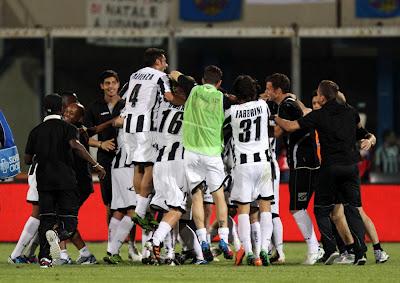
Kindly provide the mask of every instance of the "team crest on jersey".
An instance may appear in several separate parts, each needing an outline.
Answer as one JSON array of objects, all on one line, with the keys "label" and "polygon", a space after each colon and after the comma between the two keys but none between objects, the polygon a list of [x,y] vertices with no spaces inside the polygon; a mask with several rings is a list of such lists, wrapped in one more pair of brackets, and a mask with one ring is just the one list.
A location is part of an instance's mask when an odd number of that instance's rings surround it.
[{"label": "team crest on jersey", "polygon": [[217,0],[219,1],[213,0],[195,0],[195,3],[197,7],[207,15],[212,16],[219,14],[220,12],[224,10],[229,1],[227,0]]},{"label": "team crest on jersey", "polygon": [[302,192],[298,193],[298,201],[306,201],[307,199],[307,192]]}]

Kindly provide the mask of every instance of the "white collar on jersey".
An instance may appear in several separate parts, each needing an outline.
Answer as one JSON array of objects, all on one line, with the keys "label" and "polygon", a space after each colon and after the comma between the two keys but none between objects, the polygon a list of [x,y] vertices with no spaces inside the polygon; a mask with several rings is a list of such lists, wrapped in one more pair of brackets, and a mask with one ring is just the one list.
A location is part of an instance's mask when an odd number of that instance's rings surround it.
[{"label": "white collar on jersey", "polygon": [[43,121],[44,122],[51,119],[60,119],[61,121],[61,116],[59,115],[49,115],[45,117]]}]

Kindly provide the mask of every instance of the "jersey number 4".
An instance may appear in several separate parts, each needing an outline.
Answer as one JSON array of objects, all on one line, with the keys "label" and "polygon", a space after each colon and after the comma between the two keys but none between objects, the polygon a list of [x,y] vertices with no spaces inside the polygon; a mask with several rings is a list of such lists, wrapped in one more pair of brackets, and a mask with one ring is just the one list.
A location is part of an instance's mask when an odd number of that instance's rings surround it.
[{"label": "jersey number 4", "polygon": [[136,102],[138,101],[137,97],[140,89],[142,85],[140,84],[136,84],[133,89],[131,93],[129,99],[130,104],[131,102],[132,107],[135,107]]},{"label": "jersey number 4", "polygon": [[257,117],[255,120],[247,119],[241,121],[240,124],[240,128],[244,130],[240,133],[239,134],[239,141],[242,142],[249,142],[250,140],[251,134],[252,124],[255,124],[255,139],[256,141],[260,140],[260,139],[261,118],[262,117]]}]

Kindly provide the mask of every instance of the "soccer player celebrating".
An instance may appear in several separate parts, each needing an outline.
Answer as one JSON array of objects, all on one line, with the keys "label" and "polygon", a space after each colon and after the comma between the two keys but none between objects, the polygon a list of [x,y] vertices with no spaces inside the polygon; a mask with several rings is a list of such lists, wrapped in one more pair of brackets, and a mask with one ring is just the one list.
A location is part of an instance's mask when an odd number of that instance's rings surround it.
[{"label": "soccer player celebrating", "polygon": [[205,68],[203,78],[203,84],[193,88],[185,104],[185,109],[183,123],[183,142],[185,150],[185,172],[191,193],[192,191],[192,208],[193,218],[197,228],[196,233],[201,244],[205,260],[212,261],[213,257],[207,239],[207,232],[204,223],[203,194],[205,181],[215,203],[217,218],[220,227],[218,231],[220,238],[219,247],[223,251],[225,258],[232,258],[232,252],[229,248],[228,244],[229,229],[227,223],[227,219],[228,213],[224,195],[223,184],[225,178],[224,167],[221,155],[223,147],[223,136],[222,132],[224,120],[224,95],[218,89],[222,81],[222,72],[217,66],[209,66]]},{"label": "soccer player celebrating", "polygon": [[156,121],[161,100],[173,101],[174,97],[171,91],[168,77],[165,71],[168,66],[164,50],[155,48],[150,48],[145,51],[144,58],[145,67],[132,74],[130,78],[125,105],[125,110],[121,118],[117,120],[115,124],[119,126],[122,122],[126,133],[130,133],[127,138],[126,145],[128,148],[128,156],[127,163],[133,162],[135,163],[133,184],[137,194],[137,204],[133,220],[140,225],[150,229],[149,222],[144,219],[148,207],[151,199],[149,197],[153,187],[152,181],[153,177],[153,165],[155,161],[157,152],[157,146],[155,136],[157,129]]},{"label": "soccer player celebrating", "polygon": [[[234,82],[233,87],[233,93],[237,98],[237,104],[230,107],[229,111],[230,115],[227,119],[231,120],[233,143],[233,153],[235,162],[235,166],[233,170],[233,186],[230,199],[238,205],[238,227],[239,237],[244,248],[237,253],[235,264],[240,265],[245,253],[247,256],[247,264],[252,265],[269,265],[268,252],[268,248],[271,241],[272,229],[271,201],[273,198],[273,193],[269,147],[268,122],[270,113],[266,102],[258,98],[257,87],[256,81],[249,76],[238,76]],[[261,253],[254,256],[251,241],[249,212],[250,214],[250,203],[259,198],[261,234]]]}]

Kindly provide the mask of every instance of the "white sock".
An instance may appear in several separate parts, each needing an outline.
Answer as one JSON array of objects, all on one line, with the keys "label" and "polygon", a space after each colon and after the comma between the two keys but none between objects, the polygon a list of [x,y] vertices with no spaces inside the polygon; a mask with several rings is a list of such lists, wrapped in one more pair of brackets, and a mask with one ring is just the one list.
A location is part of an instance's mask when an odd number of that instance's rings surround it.
[{"label": "white sock", "polygon": [[283,255],[283,226],[280,217],[276,217],[272,219],[273,223],[273,241],[276,249],[279,255]]},{"label": "white sock", "polygon": [[211,233],[207,233],[206,237],[207,239],[207,241],[210,245],[211,243]]},{"label": "white sock", "polygon": [[233,243],[235,252],[236,252],[240,249],[241,245],[241,242],[238,235],[238,227],[235,221],[232,218],[232,231]]},{"label": "white sock", "polygon": [[[163,242],[166,238],[169,233],[172,229],[172,228],[167,222],[161,221],[157,229],[154,233],[152,239],[153,239],[153,243],[155,246],[159,246],[161,242]],[[170,242],[172,242],[171,240]]]},{"label": "white sock", "polygon": [[35,255],[36,248],[39,246],[39,235],[38,231],[37,231],[31,240],[28,245],[23,252],[23,255],[29,258],[32,257],[36,256]]},{"label": "white sock", "polygon": [[137,205],[135,210],[136,214],[140,216],[142,218],[144,218],[151,199],[150,198],[146,198],[139,195],[136,195],[137,199]]},{"label": "white sock", "polygon": [[260,222],[258,222],[258,221],[251,224],[251,236],[252,244],[254,249],[254,253],[258,258],[261,250],[261,231]]},{"label": "white sock", "polygon": [[307,244],[308,249],[308,253],[317,253],[318,251],[319,244],[316,237],[311,219],[306,210],[300,210],[293,214],[293,216],[305,240]]},{"label": "white sock", "polygon": [[247,214],[239,214],[238,217],[238,225],[239,237],[241,241],[244,248],[246,254],[248,254],[253,252],[252,248],[250,232],[250,222],[249,215]]},{"label": "white sock", "polygon": [[107,251],[109,251],[111,247],[111,243],[113,239],[114,238],[117,231],[120,220],[117,219],[113,217],[111,217],[108,228],[108,236]]},{"label": "white sock", "polygon": [[207,233],[206,228],[196,229],[196,234],[200,243],[204,242],[203,241],[207,242]]},{"label": "white sock", "polygon": [[224,240],[228,245],[229,241],[228,242],[229,235],[229,228],[227,227],[220,227],[222,228],[218,228],[218,234],[220,238],[220,239]]},{"label": "white sock", "polygon": [[175,252],[174,248],[175,244],[173,232],[173,230],[171,230],[166,236],[164,239],[164,245],[166,253],[167,258],[173,259],[175,256]]},{"label": "white sock", "polygon": [[91,254],[87,246],[84,246],[83,248],[79,250],[79,255],[82,257],[89,257]]},{"label": "white sock", "polygon": [[68,253],[66,249],[62,250],[61,249],[60,258],[61,259],[68,260],[69,258],[69,257]]},{"label": "white sock", "polygon": [[272,216],[271,212],[262,212],[260,213],[261,241],[261,250],[267,251],[271,241],[273,227],[272,220]]},{"label": "white sock", "polygon": [[151,236],[151,232],[147,233],[146,232],[143,228],[142,230],[142,254],[143,258],[147,258],[150,257],[150,252],[149,250],[145,248],[145,244],[149,239],[150,241]]},{"label": "white sock", "polygon": [[110,255],[119,254],[119,250],[129,233],[133,226],[133,222],[131,218],[128,216],[124,216],[121,220],[118,226],[117,231],[111,242],[110,248],[111,249],[107,251],[112,254]]},{"label": "white sock", "polygon": [[201,247],[198,239],[195,232],[192,229],[189,225],[185,224],[184,228],[180,229],[179,233],[179,237],[182,241],[183,242],[182,246],[187,248],[185,250],[189,250],[193,249],[195,253],[198,260],[204,260],[204,259]]},{"label": "white sock", "polygon": [[10,258],[14,259],[21,255],[24,249],[30,242],[35,235],[38,230],[39,225],[41,221],[37,219],[31,216],[30,216],[27,221],[24,227],[17,244],[13,251]]}]

